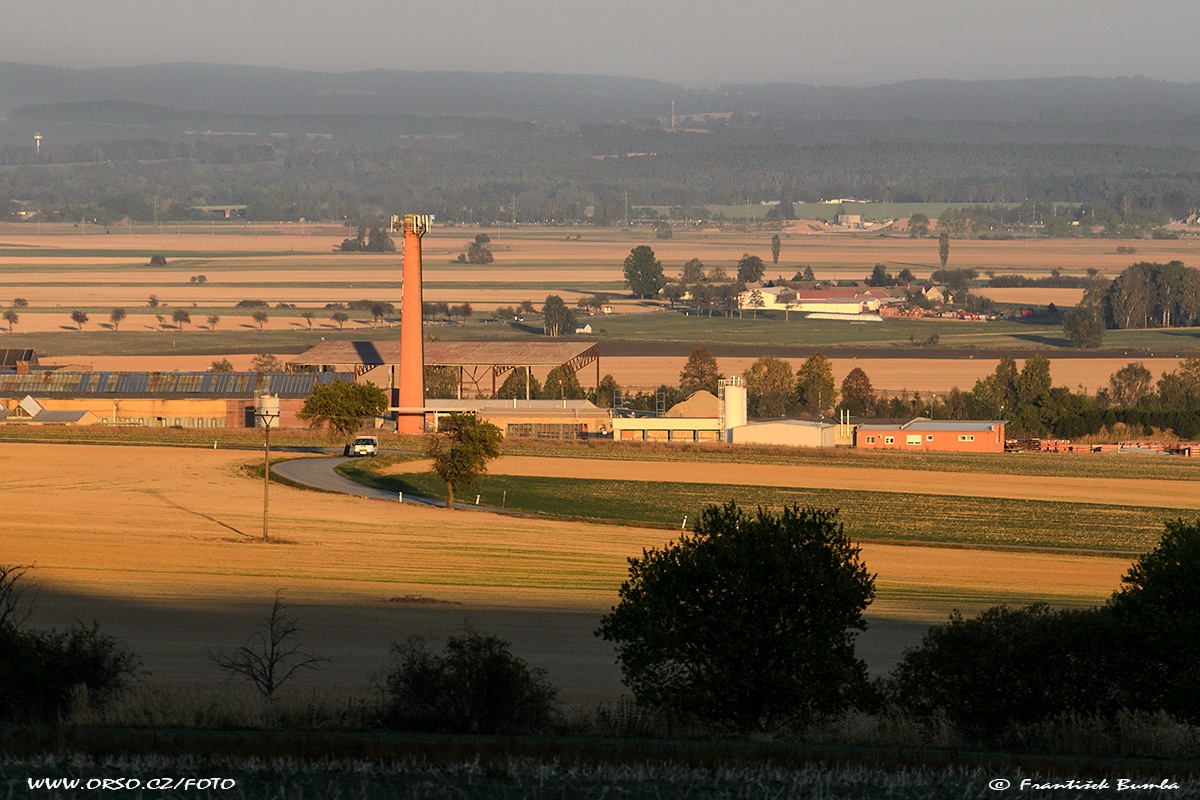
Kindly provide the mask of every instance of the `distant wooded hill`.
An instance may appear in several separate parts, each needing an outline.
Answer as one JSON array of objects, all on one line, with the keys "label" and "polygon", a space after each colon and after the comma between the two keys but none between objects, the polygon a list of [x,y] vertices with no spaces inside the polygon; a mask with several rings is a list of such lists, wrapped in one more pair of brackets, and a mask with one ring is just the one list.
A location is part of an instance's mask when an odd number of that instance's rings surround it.
[{"label": "distant wooded hill", "polygon": [[822,87],[798,84],[733,85],[694,90],[658,81],[614,76],[512,73],[424,72],[389,70],[331,73],[260,67],[185,63],[102,68],[83,70],[0,62],[0,115],[22,105],[107,100],[125,100],[186,110],[285,115],[357,114],[492,117],[553,122],[597,121],[669,116],[672,99],[680,113],[749,112],[790,119],[919,120],[1085,122],[1108,120],[1175,120],[1200,113],[1200,86],[1139,78],[1094,79],[1082,77],[986,81],[920,80],[866,88]]}]

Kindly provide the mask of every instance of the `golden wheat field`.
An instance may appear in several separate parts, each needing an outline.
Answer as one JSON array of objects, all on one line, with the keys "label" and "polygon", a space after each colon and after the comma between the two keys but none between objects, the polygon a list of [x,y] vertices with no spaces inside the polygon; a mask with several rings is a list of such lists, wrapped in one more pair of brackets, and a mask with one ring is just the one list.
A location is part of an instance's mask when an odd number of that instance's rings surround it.
[{"label": "golden wheat field", "polygon": [[[5,487],[5,524],[0,530],[3,563],[31,564],[43,591],[32,622],[47,626],[94,619],[141,651],[156,681],[214,682],[222,679],[205,655],[218,647],[239,644],[280,589],[314,648],[331,657],[329,668],[307,680],[359,687],[386,661],[388,643],[415,634],[444,635],[467,624],[512,639],[516,651],[547,668],[566,696],[579,701],[614,696],[622,691],[611,648],[591,636],[599,616],[613,603],[626,571],[626,558],[670,539],[670,531],[446,510],[271,486],[271,543],[262,543],[263,483],[242,473],[253,453],[203,449],[2,443],[0,447],[0,475]],[[921,624],[940,620],[955,607],[968,611],[998,602],[1099,603],[1118,586],[1129,558],[865,544],[862,555],[877,578],[878,598],[871,610],[873,629],[864,638],[864,653],[886,665],[920,638]],[[507,459],[497,469],[569,470],[597,478],[611,467],[603,462],[561,463],[561,459]],[[718,467],[673,463],[674,478],[702,480]],[[752,468],[742,479],[766,482],[775,478]],[[625,479],[642,465],[622,464]],[[720,466],[721,480],[731,480],[726,465]],[[929,492],[951,489],[930,484]]]}]

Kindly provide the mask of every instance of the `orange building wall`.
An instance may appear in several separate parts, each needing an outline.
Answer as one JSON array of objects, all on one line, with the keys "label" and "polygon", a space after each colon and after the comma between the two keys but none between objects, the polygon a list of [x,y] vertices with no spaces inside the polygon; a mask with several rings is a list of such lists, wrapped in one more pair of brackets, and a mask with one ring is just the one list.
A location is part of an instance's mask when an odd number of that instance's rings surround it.
[{"label": "orange building wall", "polygon": [[[856,431],[854,447],[864,449],[912,451],[970,452],[1000,453],[1004,452],[1004,425],[1000,425],[993,431],[912,431],[900,428],[884,430]],[[920,441],[912,445],[908,439],[913,436],[919,436]],[[887,443],[888,436],[893,439],[893,443]],[[964,441],[962,437],[974,437]]]},{"label": "orange building wall", "polygon": [[[254,427],[254,401],[249,399],[196,398],[178,399],[146,398],[101,398],[97,397],[51,398],[34,396],[41,406],[49,410],[87,410],[96,416],[101,423],[168,427],[172,426],[212,428],[230,427],[235,428]],[[280,427],[307,427],[296,416],[303,406],[304,399],[280,398]],[[20,398],[6,398],[1,401],[10,410],[19,403]]]}]

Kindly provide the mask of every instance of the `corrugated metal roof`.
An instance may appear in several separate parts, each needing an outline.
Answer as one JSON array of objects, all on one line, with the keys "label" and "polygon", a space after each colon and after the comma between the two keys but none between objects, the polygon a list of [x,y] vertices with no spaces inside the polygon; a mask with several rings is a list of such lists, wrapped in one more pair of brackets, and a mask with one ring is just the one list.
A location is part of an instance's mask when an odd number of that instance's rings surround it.
[{"label": "corrugated metal roof", "polygon": [[429,399],[424,402],[426,408],[438,411],[491,411],[514,410],[543,411],[564,410],[591,410],[599,408],[588,400],[545,400],[461,399]]},{"label": "corrugated metal roof", "polygon": [[944,421],[938,420],[915,421],[908,426],[907,430],[918,431],[987,431],[1004,424],[1003,421],[983,420],[950,420]]},{"label": "corrugated metal roof", "polygon": [[937,420],[915,419],[904,423],[864,423],[857,426],[859,430],[870,431],[894,431],[898,430],[915,431],[975,431],[989,431],[1000,425],[1005,425],[1004,421],[986,420]]},{"label": "corrugated metal roof", "polygon": [[[557,366],[583,355],[598,343],[592,342],[425,342],[424,347],[424,360],[426,365],[443,366],[472,366],[489,365],[512,366]],[[398,364],[400,347],[397,340],[340,342],[326,341],[291,359],[290,364],[302,366]]]},{"label": "corrugated metal roof", "polygon": [[111,395],[142,396],[151,395],[208,396],[250,396],[263,392],[285,396],[308,396],[315,386],[329,384],[338,381],[353,382],[353,375],[346,373],[275,373],[139,372],[126,373],[112,372],[90,372],[78,373],[51,372],[33,375],[0,375],[0,395],[22,397],[26,395],[46,396]]}]

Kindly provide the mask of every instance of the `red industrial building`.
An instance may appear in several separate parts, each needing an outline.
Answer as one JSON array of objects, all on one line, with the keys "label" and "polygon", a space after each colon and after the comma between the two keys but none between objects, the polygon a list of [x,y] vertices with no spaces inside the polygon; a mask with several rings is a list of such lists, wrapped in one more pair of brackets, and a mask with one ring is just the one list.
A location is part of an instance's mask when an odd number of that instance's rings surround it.
[{"label": "red industrial building", "polygon": [[903,423],[861,423],[855,428],[854,448],[887,450],[1003,453],[1005,445],[1005,422],[997,420],[961,421],[917,418]]}]

